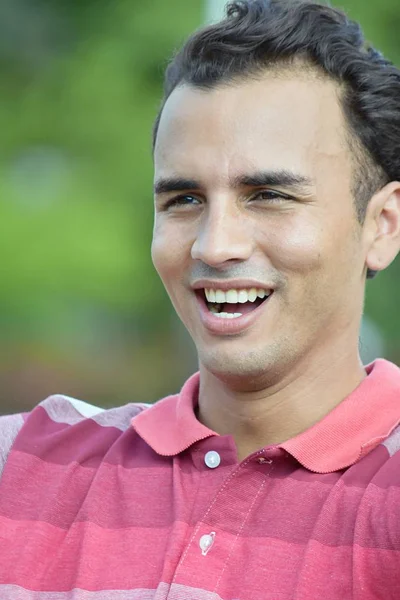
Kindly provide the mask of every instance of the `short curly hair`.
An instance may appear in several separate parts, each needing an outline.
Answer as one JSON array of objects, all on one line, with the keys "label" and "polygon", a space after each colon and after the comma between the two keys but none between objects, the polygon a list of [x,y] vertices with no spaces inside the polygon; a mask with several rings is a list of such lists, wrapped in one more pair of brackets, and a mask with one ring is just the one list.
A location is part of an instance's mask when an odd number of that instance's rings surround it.
[{"label": "short curly hair", "polygon": [[[308,0],[236,0],[226,6],[226,19],[201,29],[191,35],[169,64],[165,72],[163,101],[153,129],[153,149],[163,108],[169,96],[178,85],[187,84],[205,90],[251,76],[260,74],[264,71],[290,65],[299,60],[307,69],[311,68],[338,82],[342,109],[348,128],[348,140],[354,164],[353,192],[358,220],[363,224],[369,201],[373,194],[390,181],[400,180],[400,70],[374,48],[366,42],[359,24],[351,20],[340,10]],[[372,278],[377,272],[368,269],[367,277]]]}]

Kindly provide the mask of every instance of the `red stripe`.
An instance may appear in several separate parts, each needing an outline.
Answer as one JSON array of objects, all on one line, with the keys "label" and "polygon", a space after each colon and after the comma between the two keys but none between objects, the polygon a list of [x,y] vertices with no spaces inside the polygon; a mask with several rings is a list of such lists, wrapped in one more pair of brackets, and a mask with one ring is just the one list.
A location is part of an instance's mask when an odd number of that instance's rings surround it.
[{"label": "red stripe", "polygon": [[88,467],[95,467],[99,465],[102,459],[121,435],[121,431],[117,428],[101,426],[91,419],[84,419],[73,426],[56,422],[50,419],[43,407],[39,406],[33,410],[20,435],[15,442],[14,449],[19,451],[28,453],[50,462],[61,464],[67,464],[73,461]]},{"label": "red stripe", "polygon": [[[195,537],[188,553],[178,567],[179,558],[183,553],[185,541],[191,539],[193,530],[176,522],[172,536],[166,530],[146,529],[104,530],[91,523],[75,523],[68,533],[45,523],[15,522],[0,517],[0,526],[3,556],[0,562],[0,582],[16,585],[38,591],[67,591],[77,587],[87,590],[156,588],[161,581],[172,581],[178,584],[217,592],[223,598],[241,597],[255,600],[267,598],[275,599],[274,590],[279,590],[279,597],[294,600],[309,598],[367,600],[379,598],[389,600],[399,597],[398,565],[400,552],[356,547],[327,547],[312,540],[305,547],[280,540],[260,538],[240,538],[218,530],[212,550],[206,556],[202,556],[198,544],[199,535],[208,530],[203,524]],[[6,547],[8,561],[3,560]]]},{"label": "red stripe", "polygon": [[[67,531],[75,522],[91,521],[103,528],[169,528],[177,520],[190,524],[203,520],[207,512],[206,520],[211,529],[222,526],[225,531],[235,534],[241,526],[242,519],[237,507],[246,506],[252,476],[248,471],[244,479],[240,475],[232,478],[226,501],[215,503],[207,514],[210,501],[217,493],[228,472],[224,468],[190,473],[180,468],[181,460],[176,458],[176,468],[129,469],[105,463],[97,470],[85,468],[75,463],[66,466],[46,463],[35,457],[19,452],[13,452],[2,480],[0,498],[0,514],[11,519],[44,521]],[[371,484],[366,488],[344,485],[348,472],[332,487],[315,480],[311,473],[312,482],[288,477],[284,480],[271,478],[253,508],[245,527],[241,532],[241,536],[277,538],[298,544],[304,543],[311,538],[329,546],[352,545],[355,541],[361,545],[400,550],[400,537],[391,535],[391,531],[397,531],[397,516],[400,503],[400,490],[397,486],[386,490]],[[398,459],[387,462],[397,469]],[[382,519],[382,507],[387,520]],[[392,469],[388,469],[393,481]],[[186,455],[183,461],[191,459]]]},{"label": "red stripe", "polygon": [[43,522],[15,521],[0,517],[0,538],[2,550],[0,550],[0,583],[14,584],[37,591],[67,591],[77,587],[89,590],[114,589],[156,588],[162,579],[163,570],[170,579],[179,558],[178,553],[188,528],[185,524],[175,523],[173,535],[168,530],[131,528],[122,530],[103,529],[92,523],[74,523],[68,532]]}]

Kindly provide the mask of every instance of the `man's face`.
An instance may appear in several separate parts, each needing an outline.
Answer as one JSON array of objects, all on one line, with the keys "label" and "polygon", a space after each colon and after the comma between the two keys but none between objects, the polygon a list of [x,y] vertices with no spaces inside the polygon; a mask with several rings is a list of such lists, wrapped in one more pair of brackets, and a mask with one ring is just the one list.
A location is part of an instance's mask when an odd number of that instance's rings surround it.
[{"label": "man's face", "polygon": [[345,126],[334,83],[304,74],[277,77],[267,73],[258,80],[247,80],[205,91],[189,86],[177,87],[168,100],[162,114],[155,151],[155,221],[152,249],[153,261],[178,314],[194,340],[201,365],[221,379],[236,381],[255,387],[261,385],[265,374],[278,374],[338,348],[345,337],[349,343],[356,344],[363,299],[365,268],[365,247],[361,228],[356,219],[351,187],[353,174],[348,146],[345,141]]}]

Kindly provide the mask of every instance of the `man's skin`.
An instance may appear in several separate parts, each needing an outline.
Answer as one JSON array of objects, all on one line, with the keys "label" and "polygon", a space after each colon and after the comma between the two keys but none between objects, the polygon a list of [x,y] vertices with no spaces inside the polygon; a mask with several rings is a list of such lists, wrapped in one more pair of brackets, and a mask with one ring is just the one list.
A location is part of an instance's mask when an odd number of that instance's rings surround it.
[{"label": "man's skin", "polygon": [[[174,90],[163,109],[155,149],[155,221],[152,250],[153,261],[178,314],[194,341],[198,352],[201,380],[197,418],[217,433],[234,435],[240,460],[262,447],[289,439],[317,422],[353,391],[365,376],[358,349],[359,331],[363,307],[367,268],[381,271],[395,259],[400,247],[400,182],[390,182],[371,198],[363,226],[357,219],[353,194],[355,164],[346,136],[350,135],[340,106],[338,84],[308,69],[279,69],[251,79],[242,79],[204,91],[185,84]],[[257,316],[232,331],[213,327],[203,317],[195,286],[219,289],[225,283],[224,289],[273,288],[273,295],[257,309]],[[272,172],[279,176],[275,184],[238,180]],[[303,184],[279,183],[282,170],[301,176]],[[179,203],[167,205],[179,195]]]}]

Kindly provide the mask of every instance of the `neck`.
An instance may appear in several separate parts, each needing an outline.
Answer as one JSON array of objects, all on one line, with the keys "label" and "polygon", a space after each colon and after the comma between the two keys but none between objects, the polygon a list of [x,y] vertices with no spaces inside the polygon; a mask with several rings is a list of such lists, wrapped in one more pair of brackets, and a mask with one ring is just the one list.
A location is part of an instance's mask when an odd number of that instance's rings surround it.
[{"label": "neck", "polygon": [[198,418],[205,425],[221,435],[231,434],[235,440],[240,461],[250,454],[265,446],[280,443],[299,434],[320,420],[356,388],[366,375],[357,351],[351,355],[342,353],[334,354],[338,358],[323,361],[319,358],[313,362],[308,359],[306,368],[304,363],[292,367],[289,373],[260,390],[237,391],[200,365],[200,384]]}]

